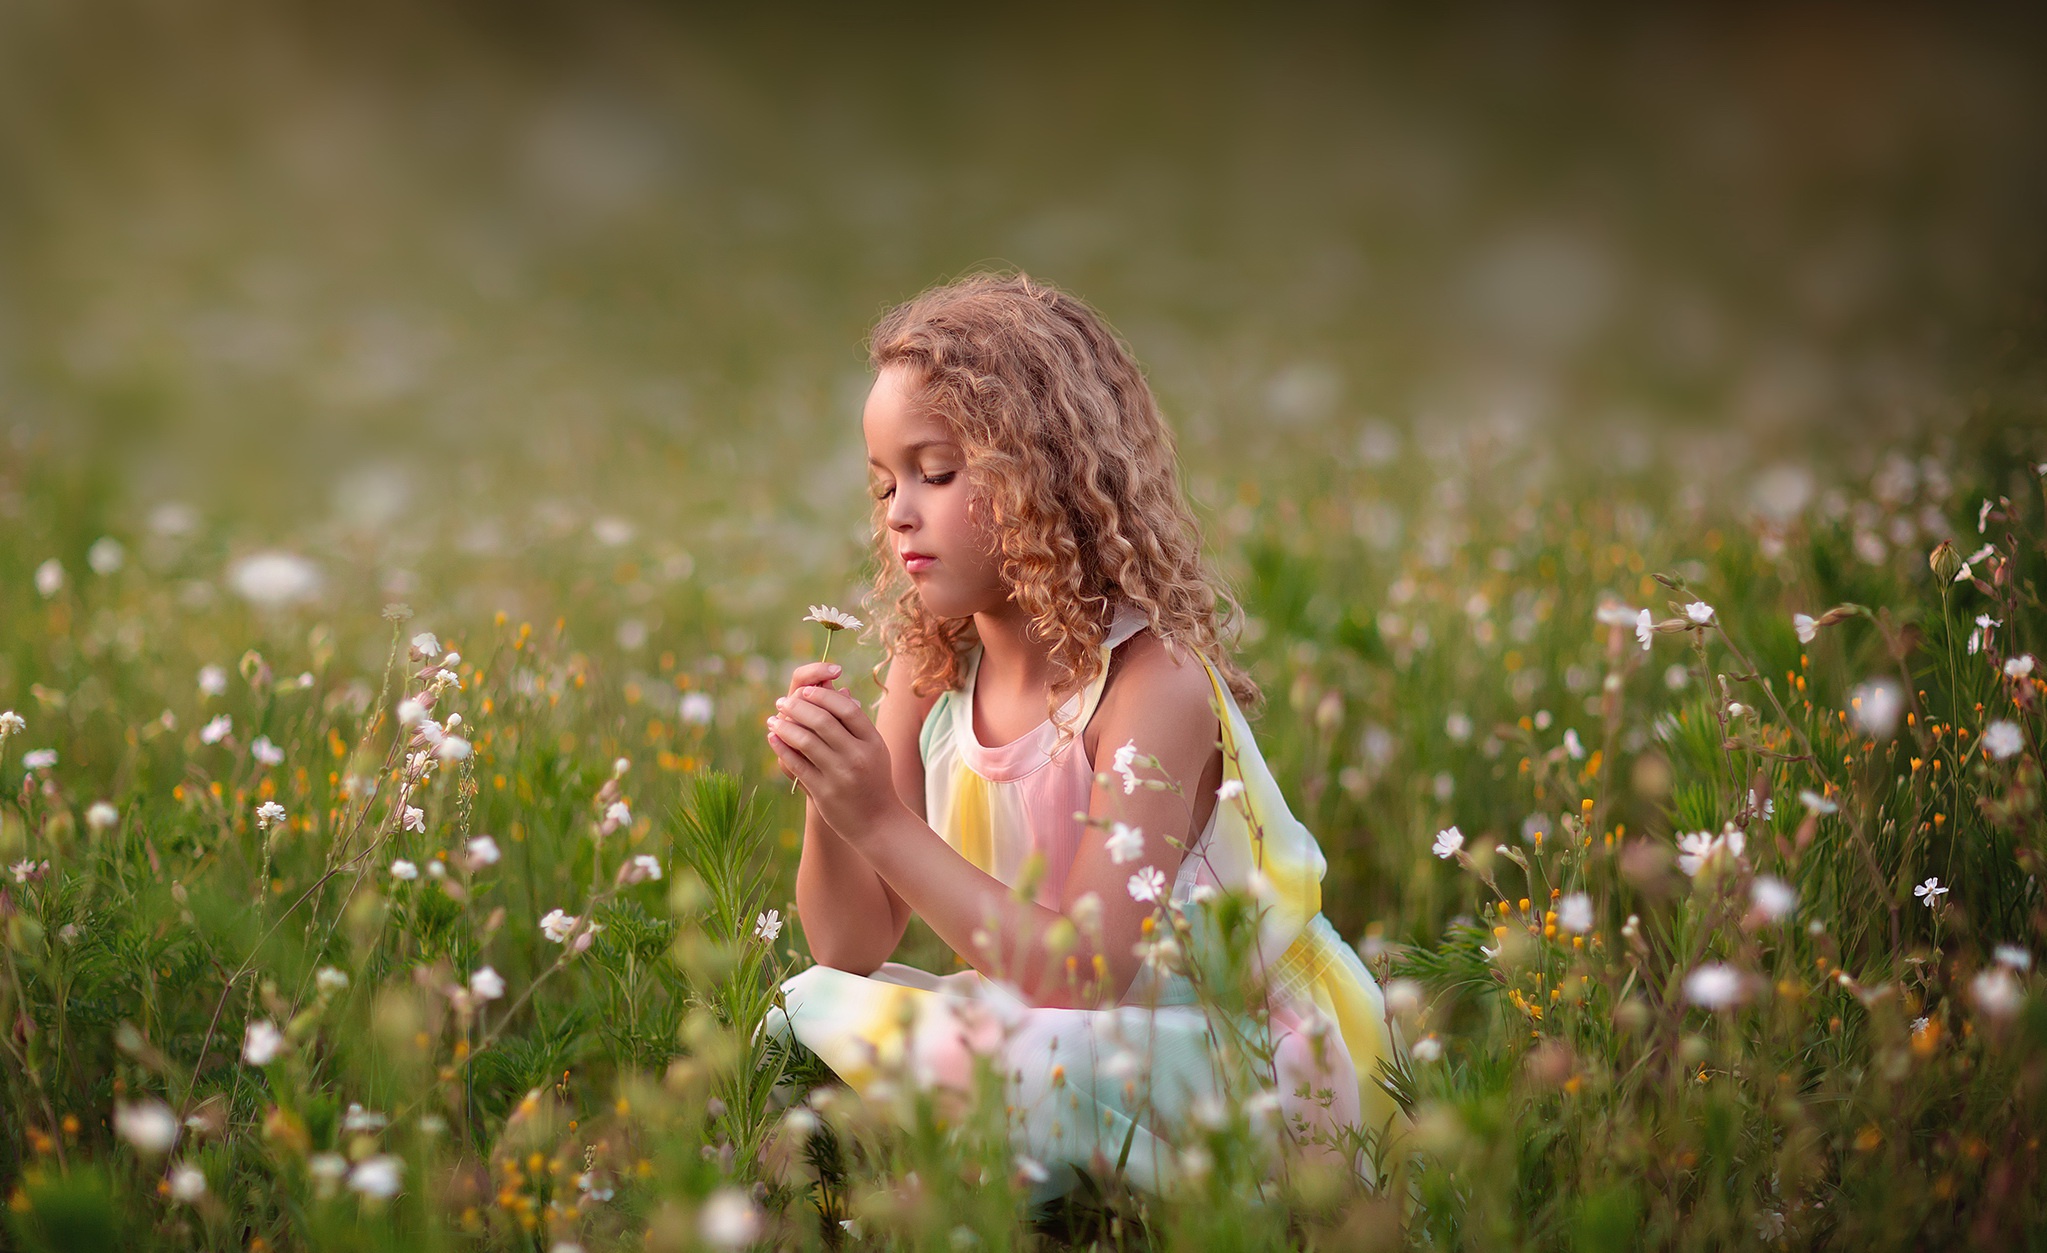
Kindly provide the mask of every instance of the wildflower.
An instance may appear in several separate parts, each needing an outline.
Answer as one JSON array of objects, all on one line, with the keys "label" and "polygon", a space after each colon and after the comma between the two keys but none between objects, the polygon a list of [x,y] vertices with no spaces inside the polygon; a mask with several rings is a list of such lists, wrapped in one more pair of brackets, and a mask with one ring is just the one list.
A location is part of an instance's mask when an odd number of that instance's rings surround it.
[{"label": "wildflower", "polygon": [[707,693],[692,691],[683,694],[680,701],[679,714],[681,721],[687,724],[699,726],[707,726],[714,720],[714,701]]},{"label": "wildflower", "polygon": [[764,943],[772,943],[781,933],[783,926],[782,918],[777,909],[770,909],[757,915],[754,931],[755,937]]},{"label": "wildflower", "polygon": [[57,750],[45,748],[31,751],[23,755],[22,762],[23,767],[28,770],[44,770],[54,768],[58,760]]},{"label": "wildflower", "polygon": [[1993,951],[1993,957],[1997,963],[2015,971],[2027,971],[2033,962],[2028,950],[2018,946],[2009,944],[1997,944]]},{"label": "wildflower", "polygon": [[1410,1055],[1414,1061],[1424,1063],[1433,1063],[1441,1058],[1443,1050],[1442,1042],[1433,1032],[1418,1040],[1410,1049]]},{"label": "wildflower", "polygon": [[259,736],[251,744],[251,754],[257,761],[266,766],[276,766],[284,761],[285,753],[266,736]]},{"label": "wildflower", "polygon": [[1635,623],[1637,610],[1613,600],[1606,600],[1601,602],[1594,615],[1597,622],[1610,627],[1623,628]]},{"label": "wildflower", "polygon": [[1228,803],[1242,798],[1245,794],[1245,784],[1239,779],[1226,779],[1218,789],[1217,798],[1219,802]]},{"label": "wildflower", "polygon": [[195,1203],[205,1196],[207,1191],[206,1176],[200,1168],[188,1161],[173,1165],[168,1176],[168,1191],[173,1200],[187,1204]]},{"label": "wildflower", "polygon": [[348,1176],[347,1185],[350,1189],[367,1197],[381,1200],[395,1196],[400,1190],[403,1167],[403,1160],[391,1154],[378,1154],[359,1161]]},{"label": "wildflower", "polygon": [[605,812],[605,821],[615,827],[628,826],[632,820],[631,812],[627,802],[621,800],[610,803]]},{"label": "wildflower", "polygon": [[439,657],[442,651],[440,643],[432,632],[422,632],[413,636],[410,641],[410,650],[415,660],[428,661]]},{"label": "wildflower", "polygon": [[266,1019],[252,1021],[247,1025],[243,1050],[243,1060],[250,1065],[261,1067],[269,1065],[283,1048],[284,1037],[275,1024]]},{"label": "wildflower", "polygon": [[1708,963],[1693,970],[1684,980],[1683,991],[1687,1000],[1709,1010],[1720,1010],[1740,1004],[1747,996],[1746,980],[1738,970],[1723,963]]},{"label": "wildflower", "polygon": [[370,1133],[382,1130],[389,1122],[388,1117],[380,1112],[365,1109],[359,1102],[350,1102],[342,1121],[343,1130],[352,1134]]},{"label": "wildflower", "polygon": [[232,732],[232,720],[230,715],[222,714],[209,721],[199,733],[201,743],[209,746],[217,744]]},{"label": "wildflower", "polygon": [[116,1105],[113,1123],[116,1134],[144,1154],[159,1155],[168,1151],[177,1140],[178,1122],[169,1106],[158,1100],[145,1100],[136,1103]]},{"label": "wildflower", "polygon": [[47,859],[39,863],[31,859],[25,859],[12,864],[9,868],[17,884],[24,884],[41,877],[49,871],[50,865]]},{"label": "wildflower", "polygon": [[1136,748],[1133,740],[1115,750],[1112,762],[1112,769],[1123,777],[1123,789],[1126,795],[1133,794],[1140,783],[1133,769],[1136,753]]},{"label": "wildflower", "polygon": [[468,983],[469,991],[479,999],[487,1001],[501,998],[505,994],[506,984],[502,977],[490,966],[486,965],[473,972]]},{"label": "wildflower", "polygon": [[[427,706],[417,699],[407,699],[399,704],[396,713],[397,718],[401,725],[410,726],[420,722],[424,718]],[[438,733],[438,725],[434,729]]]},{"label": "wildflower", "polygon": [[329,1152],[314,1155],[308,1160],[307,1168],[322,1196],[331,1196],[333,1188],[347,1172],[350,1163],[341,1154]]},{"label": "wildflower", "polygon": [[402,809],[401,825],[403,829],[424,833],[425,827],[423,809],[407,805]]},{"label": "wildflower", "polygon": [[288,815],[282,805],[274,801],[266,801],[256,809],[255,816],[259,830],[268,830],[283,823]]},{"label": "wildflower", "polygon": [[318,992],[329,995],[345,990],[350,984],[349,976],[343,971],[337,968],[329,966],[319,968],[315,975],[315,987]]},{"label": "wildflower", "polygon": [[1146,866],[1130,877],[1127,884],[1127,889],[1132,899],[1139,902],[1157,902],[1165,888],[1165,877],[1156,867]]},{"label": "wildflower", "polygon": [[1454,856],[1464,846],[1465,838],[1459,829],[1454,825],[1438,832],[1431,848],[1432,853],[1439,858],[1447,860]]},{"label": "wildflower", "polygon": [[1986,499],[1980,505],[1978,526],[1979,534],[1986,532],[1989,515],[1994,507],[1993,501]]},{"label": "wildflower", "polygon": [[91,829],[103,831],[116,825],[119,820],[119,811],[115,806],[104,800],[93,803],[85,814],[87,826]]},{"label": "wildflower", "polygon": [[18,713],[10,709],[0,713],[0,741],[12,735],[25,731],[26,722]]},{"label": "wildflower", "polygon": [[820,623],[830,632],[849,629],[859,629],[864,625],[861,620],[851,614],[830,606],[820,605],[810,605],[808,615],[802,620]]},{"label": "wildflower", "polygon": [[1816,638],[1817,630],[1817,622],[1812,616],[1802,613],[1793,614],[1792,620],[1797,638],[1802,643],[1810,643]]},{"label": "wildflower", "polygon": [[699,1234],[705,1242],[717,1248],[736,1249],[755,1243],[759,1239],[762,1228],[761,1214],[751,1197],[736,1187],[726,1186],[718,1189],[705,1202],[698,1215]]},{"label": "wildflower", "polygon": [[1580,892],[1566,895],[1559,901],[1557,913],[1557,925],[1561,930],[1582,935],[1592,930],[1594,923],[1592,904],[1587,894]]},{"label": "wildflower", "polygon": [[1684,611],[1687,617],[1692,623],[1703,626],[1712,623],[1715,615],[1712,606],[1703,602],[1695,601],[1684,605]]},{"label": "wildflower", "polygon": [[494,838],[488,835],[482,835],[473,838],[466,843],[465,849],[471,870],[498,863],[501,858],[501,851]]},{"label": "wildflower", "polygon": [[1042,1163],[1027,1155],[1018,1155],[1014,1162],[1020,1179],[1030,1184],[1040,1184],[1050,1180],[1050,1172]]},{"label": "wildflower", "polygon": [[659,880],[662,876],[662,869],[657,858],[647,854],[640,854],[633,857],[621,866],[616,880],[623,887],[653,880]]},{"label": "wildflower", "polygon": [[1469,715],[1460,710],[1453,710],[1445,719],[1445,732],[1453,742],[1462,743],[1469,739],[1474,729],[1474,724]]},{"label": "wildflower", "polygon": [[1798,893],[1790,886],[1774,876],[1759,876],[1751,886],[1752,901],[1759,915],[1771,921],[1781,920],[1789,915],[1796,907]]},{"label": "wildflower", "polygon": [[412,861],[400,858],[393,861],[389,868],[389,872],[393,878],[408,882],[417,880],[419,873],[417,865]]},{"label": "wildflower", "polygon": [[218,665],[209,664],[201,668],[197,677],[197,684],[202,696],[206,698],[216,697],[224,694],[227,687],[227,678],[225,669]]},{"label": "wildflower", "polygon": [[1992,1018],[2003,1019],[2014,1015],[2024,1000],[2023,991],[2017,980],[2010,971],[2001,967],[1994,967],[1977,973],[1971,980],[1970,989],[1972,998],[1981,1012]]},{"label": "wildflower", "polygon": [[312,598],[319,590],[321,578],[319,568],[305,558],[279,551],[268,551],[254,554],[237,562],[229,571],[228,582],[237,594],[261,608],[279,608]]},{"label": "wildflower", "polygon": [[1851,720],[1860,731],[1874,738],[1887,739],[1891,736],[1903,707],[1904,695],[1897,682],[1888,678],[1876,678],[1859,685],[1851,691]]},{"label": "wildflower", "polygon": [[1816,814],[1827,815],[1836,813],[1839,809],[1838,803],[1810,790],[1801,790],[1798,794],[1801,802],[1808,810]]},{"label": "wildflower", "polygon": [[1076,899],[1068,910],[1068,915],[1071,921],[1084,932],[1097,932],[1100,928],[1102,903],[1098,894],[1089,891]]},{"label": "wildflower", "polygon": [[45,599],[53,598],[65,585],[65,571],[60,561],[52,557],[39,565],[34,575],[35,585],[40,595]]},{"label": "wildflower", "polygon": [[1133,952],[1146,966],[1162,971],[1171,971],[1181,955],[1180,946],[1171,933],[1161,929],[1148,940],[1140,940],[1133,948]]},{"label": "wildflower", "polygon": [[1948,893],[1950,889],[1941,885],[1938,877],[1931,877],[1914,888],[1915,897],[1921,898],[1929,909],[1937,905],[1939,897]]},{"label": "wildflower", "polygon": [[443,761],[458,761],[468,758],[472,751],[472,744],[462,736],[448,735],[433,749],[434,756]]},{"label": "wildflower", "polygon": [[1704,831],[1681,835],[1678,839],[1680,869],[1688,876],[1696,878],[1703,870],[1718,865],[1722,858],[1738,859],[1746,847],[1744,832],[1731,828],[1717,836]]},{"label": "wildflower", "polygon": [[2013,678],[2021,678],[2031,675],[2035,667],[2035,659],[2030,653],[2007,659],[2002,668],[2006,676]]},{"label": "wildflower", "polygon": [[[599,1203],[607,1202],[615,1196],[615,1190],[604,1176],[595,1172],[587,1171],[578,1175],[575,1180],[578,1190],[587,1200]],[[816,1118],[807,1111],[799,1107],[791,1112],[791,1117],[783,1119],[786,1125],[793,1117],[799,1110],[815,1124]]]},{"label": "wildflower", "polygon": [[1654,623],[1650,610],[1644,609],[1638,615],[1635,622],[1635,633],[1643,651],[1650,651],[1652,638],[1654,631]]},{"label": "wildflower", "polygon": [[540,926],[546,938],[551,942],[561,945],[581,920],[576,916],[567,914],[558,908],[551,911],[541,919]]},{"label": "wildflower", "polygon": [[1975,629],[1970,633],[1966,651],[1972,656],[1978,654],[1984,645],[1989,642],[1989,634],[1992,629],[2003,626],[2001,621],[1990,618],[1987,614],[1978,614],[1975,619]]},{"label": "wildflower", "polygon": [[1121,865],[1136,859],[1142,855],[1144,843],[1141,829],[1117,821],[1105,846],[1114,864]]},{"label": "wildflower", "polygon": [[1573,729],[1567,729],[1563,738],[1563,744],[1567,754],[1571,760],[1582,760],[1586,755],[1586,750],[1577,732]]},{"label": "wildflower", "polygon": [[432,860],[427,864],[426,871],[431,878],[440,879],[445,877],[447,868],[443,860],[437,858]]},{"label": "wildflower", "polygon": [[1981,743],[1983,750],[1998,760],[2006,760],[2021,752],[2024,746],[2022,733],[2016,724],[2008,720],[1995,720],[1983,732]]}]

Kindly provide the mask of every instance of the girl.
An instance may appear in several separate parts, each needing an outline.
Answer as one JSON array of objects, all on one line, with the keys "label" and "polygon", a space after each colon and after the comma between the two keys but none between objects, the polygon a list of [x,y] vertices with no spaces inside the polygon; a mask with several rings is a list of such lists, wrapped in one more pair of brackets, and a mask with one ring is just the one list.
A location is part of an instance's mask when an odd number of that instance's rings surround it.
[{"label": "girl", "polygon": [[[1258,692],[1222,644],[1223,594],[1201,563],[1197,526],[1179,491],[1174,443],[1131,354],[1093,309],[1055,288],[1018,276],[978,276],[929,291],[886,315],[870,342],[876,377],[862,416],[876,504],[878,626],[890,662],[876,716],[836,685],[838,665],[799,666],[767,727],[771,749],[809,795],[796,902],[817,965],[787,982],[779,1029],[807,1045],[858,1091],[885,1074],[924,1085],[970,1087],[977,1057],[990,1059],[1007,1086],[1019,1150],[1044,1165],[1040,1200],[1071,1186],[1074,1169],[1121,1162],[1136,1184],[1163,1189],[1176,1173],[1172,1143],[1192,1118],[1211,1121],[1233,1101],[1280,1114],[1297,1136],[1349,1157],[1348,1127],[1385,1134],[1400,1116],[1377,1071],[1393,1055],[1381,996],[1369,973],[1319,913],[1323,858],[1313,838],[1289,813],[1240,711]],[[1220,940],[1214,926],[1171,926],[1211,908],[1234,892],[1258,909],[1251,960],[1263,975],[1266,1021],[1203,1004],[1189,973]],[[973,969],[941,978],[888,961],[914,911]],[[1249,1031],[1264,1063],[1246,1092],[1217,1044]]]}]

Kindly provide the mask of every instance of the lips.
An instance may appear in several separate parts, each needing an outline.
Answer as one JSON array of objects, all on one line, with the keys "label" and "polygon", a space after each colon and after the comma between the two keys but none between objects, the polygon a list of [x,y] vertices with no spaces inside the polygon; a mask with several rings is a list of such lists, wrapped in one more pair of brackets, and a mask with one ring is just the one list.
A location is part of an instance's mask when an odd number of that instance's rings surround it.
[{"label": "lips", "polygon": [[929,568],[937,559],[932,555],[911,551],[905,551],[900,554],[902,560],[907,571],[912,574],[921,572]]}]

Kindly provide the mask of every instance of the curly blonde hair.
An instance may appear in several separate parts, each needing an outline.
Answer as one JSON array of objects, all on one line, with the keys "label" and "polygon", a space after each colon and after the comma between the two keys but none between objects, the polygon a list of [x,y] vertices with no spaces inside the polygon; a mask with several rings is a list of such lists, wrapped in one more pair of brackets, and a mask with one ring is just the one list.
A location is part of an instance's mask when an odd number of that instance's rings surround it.
[{"label": "curly blonde hair", "polygon": [[[961,441],[974,500],[997,535],[1001,577],[1049,650],[1055,677],[1046,701],[1054,718],[1065,697],[1096,679],[1103,665],[1100,649],[1120,599],[1137,606],[1169,649],[1188,648],[1211,664],[1242,706],[1255,709],[1261,694],[1226,646],[1242,617],[1236,600],[1202,560],[1198,525],[1180,489],[1175,441],[1131,352],[1095,310],[1068,293],[1019,273],[983,273],[928,290],[884,315],[873,331],[868,349],[873,368],[907,365],[919,376],[924,395]],[[876,575],[870,603],[886,655],[913,665],[918,695],[958,688],[974,638],[972,617],[941,620],[930,616],[889,544],[884,503],[875,510]]]}]

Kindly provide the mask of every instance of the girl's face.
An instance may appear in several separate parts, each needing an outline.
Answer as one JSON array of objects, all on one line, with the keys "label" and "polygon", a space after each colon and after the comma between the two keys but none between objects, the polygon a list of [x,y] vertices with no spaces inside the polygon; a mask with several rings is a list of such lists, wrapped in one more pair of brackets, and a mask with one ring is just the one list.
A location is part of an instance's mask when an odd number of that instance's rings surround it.
[{"label": "girl's face", "polygon": [[995,609],[1008,600],[991,531],[969,514],[973,492],[967,477],[964,452],[941,417],[926,404],[914,370],[896,364],[879,371],[862,414],[873,491],[885,508],[884,522],[895,559],[904,564],[928,614],[943,620]]}]

